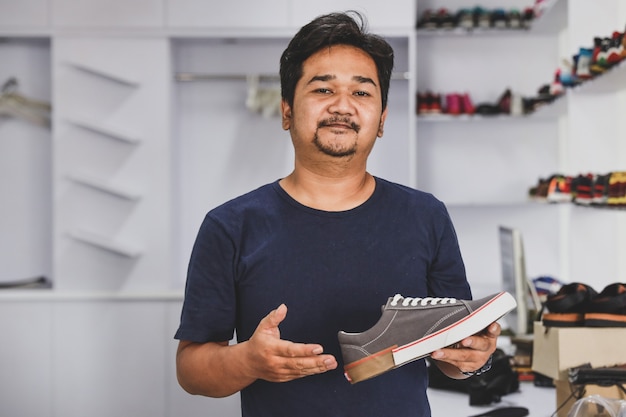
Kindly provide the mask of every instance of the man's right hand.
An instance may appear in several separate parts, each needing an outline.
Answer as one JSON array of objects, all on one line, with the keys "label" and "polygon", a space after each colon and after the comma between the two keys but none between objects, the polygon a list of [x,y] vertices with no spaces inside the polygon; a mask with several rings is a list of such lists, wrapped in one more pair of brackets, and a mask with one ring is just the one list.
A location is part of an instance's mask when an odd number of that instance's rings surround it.
[{"label": "man's right hand", "polygon": [[222,397],[234,394],[259,379],[275,382],[284,382],[310,375],[322,373],[337,368],[337,360],[331,355],[323,354],[323,347],[317,344],[294,343],[280,338],[279,324],[286,318],[287,307],[283,304],[262,319],[251,338],[245,342],[229,345],[227,341],[217,342],[197,343],[183,340],[179,343],[176,360],[177,374],[180,385],[189,393],[215,397]]},{"label": "man's right hand", "polygon": [[287,314],[287,307],[282,303],[278,308],[272,311],[262,319],[254,333],[246,343],[247,360],[256,378],[274,382],[284,382],[310,375],[322,373],[337,368],[337,360],[331,355],[323,354],[323,346],[316,344],[309,344],[297,343],[281,339],[279,325],[285,318]]}]

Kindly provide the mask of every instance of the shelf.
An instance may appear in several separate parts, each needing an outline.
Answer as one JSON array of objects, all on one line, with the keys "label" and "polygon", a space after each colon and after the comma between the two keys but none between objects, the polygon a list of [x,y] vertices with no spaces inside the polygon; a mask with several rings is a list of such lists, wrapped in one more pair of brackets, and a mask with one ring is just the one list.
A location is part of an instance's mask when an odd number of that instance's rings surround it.
[{"label": "shelf", "polygon": [[573,93],[592,94],[599,94],[614,93],[626,89],[626,60],[623,60],[611,68],[604,73],[586,81],[577,86],[570,89]]},{"label": "shelf", "polygon": [[417,29],[416,32],[419,37],[433,37],[456,36],[487,36],[500,37],[504,35],[518,36],[528,34],[531,29],[523,28],[516,29],[512,28],[475,28],[469,29],[461,28],[444,29]]},{"label": "shelf", "polygon": [[141,194],[135,191],[125,187],[110,184],[110,182],[100,178],[98,178],[89,174],[81,173],[67,174],[68,179],[82,185],[90,187],[97,190],[105,192],[120,198],[135,201],[141,199]]},{"label": "shelf", "polygon": [[563,94],[558,97],[552,102],[547,104],[542,105],[536,109],[533,113],[530,113],[522,117],[536,120],[555,120],[562,116],[566,116],[568,109],[568,103],[566,97],[567,94]]},{"label": "shelf", "polygon": [[124,142],[132,144],[138,144],[142,141],[137,134],[114,127],[108,126],[94,121],[82,120],[73,118],[71,119],[65,119],[70,123],[81,128]]},{"label": "shelf", "polygon": [[462,28],[442,29],[416,29],[417,36],[431,37],[438,36],[491,36],[495,37],[508,36],[524,36],[536,34],[543,35],[550,35],[558,33],[567,27],[567,18],[568,14],[567,7],[567,0],[545,0],[549,4],[540,16],[533,20],[529,28],[476,28],[466,29]]},{"label": "shelf", "polygon": [[567,7],[568,0],[544,0],[548,4],[542,13],[538,18],[534,19],[531,25],[530,32],[538,34],[553,34],[558,33],[567,27],[568,12]]},{"label": "shelf", "polygon": [[67,65],[84,72],[103,78],[113,81],[117,83],[132,87],[138,87],[140,84],[140,82],[125,76],[117,74],[97,68],[92,67],[87,65],[72,62],[68,62]]},{"label": "shelf", "polygon": [[122,242],[116,241],[107,237],[90,232],[88,232],[81,230],[76,230],[69,233],[69,236],[74,239],[117,254],[120,255],[131,258],[136,258],[142,256],[142,250],[134,246]]},{"label": "shelf", "polygon": [[108,302],[112,301],[119,302],[152,302],[175,301],[183,301],[184,297],[184,290],[168,290],[149,292],[120,292],[98,291],[59,291],[51,289],[23,290],[25,289],[8,289],[4,290],[0,290],[0,302],[21,302],[25,301],[32,302]]},{"label": "shelf", "polygon": [[[515,208],[537,206],[536,202],[525,200],[520,200],[518,201],[486,201],[481,202],[475,201],[462,202],[458,202],[453,201],[445,202],[447,208],[452,209],[486,209]],[[552,207],[553,205],[546,204],[546,206]]]}]

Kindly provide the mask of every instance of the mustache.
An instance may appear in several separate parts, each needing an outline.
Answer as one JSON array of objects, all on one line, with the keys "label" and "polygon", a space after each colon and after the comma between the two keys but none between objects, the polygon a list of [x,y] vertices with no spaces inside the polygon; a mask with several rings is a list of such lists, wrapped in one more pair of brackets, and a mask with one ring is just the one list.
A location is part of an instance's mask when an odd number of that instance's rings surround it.
[{"label": "mustache", "polygon": [[352,121],[347,117],[331,117],[323,120],[318,123],[318,128],[326,127],[334,124],[339,123],[348,125],[357,133],[361,130],[361,126]]}]

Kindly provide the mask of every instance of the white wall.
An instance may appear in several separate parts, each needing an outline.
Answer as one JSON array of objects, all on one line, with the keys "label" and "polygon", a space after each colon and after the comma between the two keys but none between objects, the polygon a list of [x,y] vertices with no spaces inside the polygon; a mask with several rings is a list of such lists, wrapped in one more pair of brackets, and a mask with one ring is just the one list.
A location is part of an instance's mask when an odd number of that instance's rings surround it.
[{"label": "white wall", "polygon": [[[214,2],[191,0],[0,0],[0,47],[0,82],[17,73],[23,93],[55,104],[53,130],[42,128],[12,118],[0,120],[0,282],[43,274],[54,278],[54,290],[0,292],[0,329],[6,337],[0,351],[0,411],[1,415],[74,416],[94,415],[173,416],[238,416],[238,396],[218,400],[188,396],[175,380],[173,335],[178,323],[186,264],[199,223],[207,210],[225,200],[290,172],[293,157],[288,137],[277,118],[268,118],[245,109],[246,80],[175,82],[172,75],[186,71],[236,74],[276,72],[279,53],[296,28],[321,12],[352,8],[367,11],[373,28],[391,38],[398,56],[396,70],[413,74],[409,80],[393,80],[386,134],[376,147],[369,167],[374,174],[433,192],[449,205],[476,296],[499,286],[498,224],[520,227],[524,235],[528,273],[588,282],[599,290],[609,282],[625,281],[626,218],[618,212],[527,204],[526,191],[540,177],[565,168],[568,172],[624,169],[626,123],[620,116],[626,107],[626,93],[580,93],[569,95],[562,117],[463,123],[426,122],[414,119],[415,90],[423,87],[446,90],[469,89],[476,102],[494,101],[507,86],[527,95],[550,79],[560,60],[597,35],[623,28],[626,15],[624,3],[614,0],[604,9],[583,0],[569,0],[569,28],[563,33],[482,37],[416,37],[412,29],[419,11],[439,6],[439,2],[402,0],[392,7],[378,1],[301,2],[278,0],[226,2],[216,13]],[[111,240],[86,242],[69,235],[76,227],[90,229]],[[76,171],[95,175],[101,182],[79,176],[79,182],[68,177]],[[446,7],[475,6],[463,0],[451,0]],[[499,6],[498,0],[483,1],[485,7]],[[524,7],[528,2],[519,0],[509,6]]]}]

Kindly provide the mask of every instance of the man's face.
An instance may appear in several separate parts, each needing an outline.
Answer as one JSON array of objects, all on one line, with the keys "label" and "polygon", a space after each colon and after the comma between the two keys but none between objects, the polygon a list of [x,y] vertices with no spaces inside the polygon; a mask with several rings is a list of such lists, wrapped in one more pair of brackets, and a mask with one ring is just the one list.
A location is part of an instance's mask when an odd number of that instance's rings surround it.
[{"label": "man's face", "polygon": [[377,136],[381,137],[386,113],[382,108],[381,90],[376,67],[372,58],[363,51],[355,47],[344,45],[336,45],[329,48],[324,48],[308,58],[303,64],[303,74],[296,86],[292,108],[283,100],[283,128],[290,130],[296,153],[314,158],[346,158],[351,159],[356,156],[366,159],[374,144]]}]

